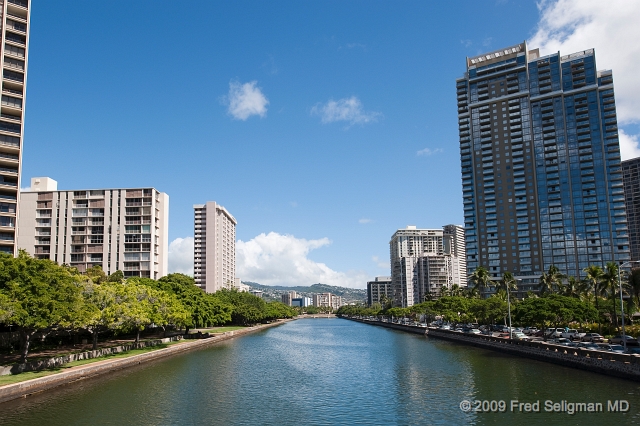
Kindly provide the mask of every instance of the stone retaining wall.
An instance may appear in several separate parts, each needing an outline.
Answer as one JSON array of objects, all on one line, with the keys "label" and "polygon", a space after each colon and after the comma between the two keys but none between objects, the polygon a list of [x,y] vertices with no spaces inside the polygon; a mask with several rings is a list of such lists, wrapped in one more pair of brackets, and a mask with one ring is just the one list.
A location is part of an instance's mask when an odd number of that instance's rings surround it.
[{"label": "stone retaining wall", "polygon": [[520,356],[553,363],[569,367],[576,368],[631,380],[640,381],[640,357],[631,355],[600,351],[595,351],[540,342],[516,341],[501,338],[482,335],[475,335],[433,328],[424,328],[372,321],[352,319],[359,322],[420,334],[424,334],[428,336],[471,345],[482,348],[499,351],[513,355]]},{"label": "stone retaining wall", "polygon": [[0,386],[0,403],[19,398],[35,393],[51,389],[66,384],[133,366],[146,362],[204,347],[208,345],[283,324],[290,319],[228,332],[209,338],[185,342],[149,352],[124,358],[100,361],[82,366],[73,367],[61,372],[42,377],[8,385]]}]

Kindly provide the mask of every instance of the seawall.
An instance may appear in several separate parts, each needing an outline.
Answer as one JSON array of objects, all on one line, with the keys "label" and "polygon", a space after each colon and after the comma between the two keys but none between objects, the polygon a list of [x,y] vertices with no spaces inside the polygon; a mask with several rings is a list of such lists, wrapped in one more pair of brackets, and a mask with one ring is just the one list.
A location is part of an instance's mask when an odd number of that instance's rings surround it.
[{"label": "seawall", "polygon": [[208,338],[188,341],[165,348],[125,358],[101,361],[77,367],[72,367],[64,371],[46,376],[8,385],[0,386],[0,403],[27,396],[31,394],[48,390],[66,384],[130,367],[154,360],[205,347],[209,345],[283,324],[293,320],[289,319],[228,332]]},{"label": "seawall", "polygon": [[596,351],[579,348],[574,348],[543,342],[513,341],[496,337],[481,335],[465,334],[458,332],[433,328],[425,328],[356,319],[350,319],[355,321],[425,335],[432,337],[470,345],[482,348],[552,363],[568,367],[575,368],[630,380],[640,381],[640,360],[639,356],[600,351]]}]

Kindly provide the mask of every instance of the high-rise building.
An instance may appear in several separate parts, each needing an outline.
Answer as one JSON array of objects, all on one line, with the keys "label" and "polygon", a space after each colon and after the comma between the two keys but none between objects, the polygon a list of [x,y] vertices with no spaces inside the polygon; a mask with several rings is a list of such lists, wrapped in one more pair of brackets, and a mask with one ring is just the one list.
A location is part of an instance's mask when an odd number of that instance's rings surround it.
[{"label": "high-rise building", "polygon": [[282,303],[288,306],[292,306],[292,300],[296,298],[297,298],[297,294],[294,290],[289,292],[284,293],[281,295],[281,299]]},{"label": "high-rise building", "polygon": [[152,188],[73,190],[62,191],[57,189],[57,182],[47,177],[32,178],[30,190],[21,192],[20,197],[21,213],[18,220],[18,231],[17,246],[35,257],[48,259],[75,267],[82,273],[98,264],[107,275],[121,269],[126,277],[143,277],[157,279],[167,275],[168,259],[168,228],[169,196]]},{"label": "high-rise building", "polygon": [[459,261],[458,256],[464,259],[465,247],[459,243],[461,230],[459,226],[447,225],[446,229],[418,229],[414,225],[394,232],[390,242],[391,277],[393,292],[394,304],[401,307],[408,307],[422,302],[432,297],[438,297],[443,287],[451,288],[454,283],[462,287],[466,286],[466,272],[460,272],[465,268],[464,261]]},{"label": "high-rise building", "polygon": [[443,228],[445,238],[444,241],[445,247],[444,249],[445,253],[449,253],[453,256],[452,260],[453,276],[453,283],[457,283],[463,287],[467,287],[467,273],[465,249],[465,235],[464,226],[450,224],[452,225],[445,225]]},{"label": "high-rise building", "polygon": [[0,3],[0,21],[5,23],[2,29],[3,64],[1,109],[0,120],[0,252],[17,254],[17,232],[16,227],[19,215],[19,187],[21,172],[22,148],[24,128],[24,113],[27,75],[30,4],[29,0],[11,0]]},{"label": "high-rise building", "polygon": [[469,274],[482,264],[495,279],[508,270],[520,277],[536,277],[553,264],[563,273],[577,277],[584,276],[583,269],[592,264],[603,266],[607,262],[629,260],[629,243],[625,210],[612,71],[597,71],[594,49],[566,55],[558,53],[540,56],[538,49],[528,50],[526,43],[516,45],[467,59],[467,73],[456,81],[458,106],[467,263]]},{"label": "high-rise building", "polygon": [[367,286],[368,306],[371,306],[375,303],[383,303],[385,299],[393,300],[393,295],[392,278],[390,277],[378,276],[380,277],[375,277],[374,281],[367,282]]},{"label": "high-rise building", "polygon": [[235,258],[235,232],[237,221],[224,207],[213,202],[207,202],[206,204],[194,205],[194,276],[196,284],[207,292],[212,293],[224,288],[230,289],[234,286],[236,269]]},{"label": "high-rise building", "polygon": [[631,260],[636,261],[640,260],[640,157],[628,160],[622,162],[622,167],[625,198],[625,204],[628,222]]}]

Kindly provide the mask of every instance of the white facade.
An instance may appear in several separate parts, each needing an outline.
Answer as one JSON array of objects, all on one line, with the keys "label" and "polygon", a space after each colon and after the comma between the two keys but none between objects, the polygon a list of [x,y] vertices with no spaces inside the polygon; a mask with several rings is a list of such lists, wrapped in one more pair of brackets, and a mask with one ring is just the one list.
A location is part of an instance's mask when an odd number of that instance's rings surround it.
[{"label": "white facade", "polygon": [[330,308],[334,310],[339,309],[342,304],[342,300],[341,296],[332,295],[331,293],[314,293],[312,300],[313,306],[318,307],[323,307]]},{"label": "white facade", "polygon": [[195,283],[207,292],[212,293],[224,288],[230,288],[234,287],[236,270],[235,257],[235,238],[237,221],[224,207],[213,202],[207,202],[206,204],[194,205],[194,273]]},{"label": "white facade", "polygon": [[464,226],[450,224],[452,225],[445,225],[443,228],[445,236],[451,237],[445,241],[445,244],[450,244],[449,248],[445,247],[445,252],[452,254],[453,279],[453,283],[457,283],[462,287],[466,287],[468,278],[467,274],[466,259],[465,236]]},{"label": "white facade", "polygon": [[18,248],[25,250],[34,257],[50,259],[60,264],[68,264],[83,272],[98,264],[108,275],[121,269],[126,277],[143,277],[157,279],[167,275],[168,259],[168,226],[169,196],[152,188],[80,190],[59,191],[55,180],[46,177],[32,178],[30,190],[21,192],[20,197],[21,211],[18,222]]},{"label": "white facade", "polygon": [[438,297],[443,287],[450,288],[454,283],[462,287],[466,286],[466,267],[464,263],[464,234],[460,227],[453,225],[448,225],[441,229],[418,229],[413,225],[395,232],[390,241],[390,255],[394,304],[401,307],[408,307],[422,302],[431,297]]}]

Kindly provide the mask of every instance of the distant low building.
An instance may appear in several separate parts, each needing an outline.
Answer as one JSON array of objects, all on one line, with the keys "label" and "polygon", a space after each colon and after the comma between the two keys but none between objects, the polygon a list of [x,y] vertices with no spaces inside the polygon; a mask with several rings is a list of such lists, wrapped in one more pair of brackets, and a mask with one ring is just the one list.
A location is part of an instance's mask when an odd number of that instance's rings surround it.
[{"label": "distant low building", "polygon": [[308,297],[301,297],[293,298],[291,302],[291,306],[298,307],[307,307],[312,305],[312,299]]},{"label": "distant low building", "polygon": [[255,296],[260,297],[264,296],[263,295],[263,291],[259,290],[249,290],[249,292]]},{"label": "distant low building", "polygon": [[393,295],[392,278],[387,276],[379,276],[381,277],[376,277],[374,281],[367,282],[367,287],[368,305],[371,306],[375,303],[382,303],[382,299],[386,298],[393,299]]},{"label": "distant low building", "polygon": [[249,292],[250,290],[250,286],[247,285],[242,283],[240,278],[235,278],[234,285],[233,283],[233,288],[240,292]]}]

